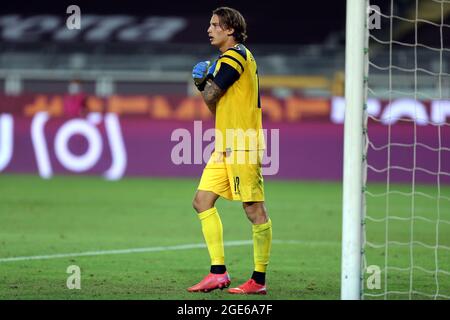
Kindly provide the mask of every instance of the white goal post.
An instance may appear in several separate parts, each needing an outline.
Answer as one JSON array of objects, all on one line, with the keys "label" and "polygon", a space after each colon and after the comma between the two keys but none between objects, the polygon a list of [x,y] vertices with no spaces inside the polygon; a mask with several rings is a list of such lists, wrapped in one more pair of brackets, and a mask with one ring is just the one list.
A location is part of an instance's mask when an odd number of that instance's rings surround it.
[{"label": "white goal post", "polygon": [[[343,167],[342,241],[341,264],[341,300],[375,299],[450,299],[450,121],[450,37],[450,0],[405,1],[347,0],[346,17],[344,156]],[[378,22],[373,25],[372,17],[377,17]]]},{"label": "white goal post", "polygon": [[344,140],[343,194],[342,248],[341,273],[341,299],[350,300],[361,299],[361,265],[362,233],[362,210],[363,192],[362,188],[363,166],[363,120],[365,97],[364,89],[365,55],[364,49],[366,41],[366,28],[367,4],[365,0],[347,0],[346,15],[345,90],[345,98],[346,102],[345,113]]}]

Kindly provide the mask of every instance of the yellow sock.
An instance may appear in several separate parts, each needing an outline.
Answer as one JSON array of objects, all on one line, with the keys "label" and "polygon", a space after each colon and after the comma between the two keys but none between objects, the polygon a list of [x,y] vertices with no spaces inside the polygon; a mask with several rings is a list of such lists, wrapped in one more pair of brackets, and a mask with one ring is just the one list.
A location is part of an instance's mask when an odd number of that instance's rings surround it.
[{"label": "yellow sock", "polygon": [[209,253],[211,260],[211,265],[224,265],[224,255],[223,232],[223,228],[221,220],[217,210],[215,207],[209,209],[198,214],[199,219],[201,220],[202,230]]},{"label": "yellow sock", "polygon": [[252,226],[253,234],[254,253],[254,257],[255,271],[262,272],[266,272],[267,266],[269,262],[270,253],[271,249],[272,237],[272,223],[270,218],[266,223]]}]

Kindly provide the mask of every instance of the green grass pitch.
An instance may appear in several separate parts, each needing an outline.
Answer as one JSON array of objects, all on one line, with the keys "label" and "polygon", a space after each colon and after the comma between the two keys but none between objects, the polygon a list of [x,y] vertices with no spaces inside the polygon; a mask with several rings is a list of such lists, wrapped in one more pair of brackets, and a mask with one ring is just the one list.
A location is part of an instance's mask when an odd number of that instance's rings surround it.
[{"label": "green grass pitch", "polygon": [[[168,247],[203,243],[200,224],[191,205],[198,179],[148,179],[128,178],[112,183],[93,177],[59,177],[49,180],[23,175],[1,175],[0,180],[0,299],[246,299],[250,297],[230,295],[225,291],[216,290],[210,293],[187,293],[186,288],[199,281],[209,270],[209,258],[206,248],[179,248],[175,250],[156,249],[149,252],[117,253],[15,261],[1,261],[7,258],[143,248]],[[265,186],[267,207],[273,223],[273,247],[267,278],[268,296],[250,296],[251,299],[340,299],[341,183],[278,181],[266,180]],[[450,229],[448,224],[442,223],[435,227],[437,200],[416,196],[413,204],[417,215],[429,218],[432,222],[421,219],[407,220],[391,219],[387,228],[384,222],[367,221],[367,240],[373,243],[384,243],[387,231],[389,241],[403,242],[411,240],[432,245],[436,243],[436,229],[440,245],[450,247]],[[437,256],[439,270],[450,271],[450,253],[445,247],[437,249],[427,248],[418,243],[413,246],[390,245],[388,249],[389,263],[400,268],[409,266],[411,262],[426,270],[435,268]],[[410,291],[410,279],[414,279],[412,291],[434,294],[439,283],[439,293],[450,295],[450,276],[444,272],[438,271],[438,282],[433,274],[414,267],[413,272],[388,270],[388,291]],[[240,203],[220,199],[217,204],[223,222],[225,241],[251,240],[251,226],[244,213]],[[245,244],[225,247],[226,263],[234,285],[240,284],[251,275],[253,264],[252,245]],[[390,198],[390,214],[400,217],[411,217],[411,197],[396,195]],[[368,197],[368,209],[372,218],[383,218],[386,211],[385,197]],[[75,264],[81,268],[81,290],[68,290],[66,268]],[[385,267],[385,248],[367,248],[368,264],[375,264]],[[440,201],[440,218],[450,220],[450,202],[444,199]],[[423,192],[434,195],[437,190],[435,186],[416,186]],[[381,277],[382,289],[364,290],[368,293],[384,293],[384,270]],[[372,185],[369,190],[375,193],[384,191],[385,185]],[[450,195],[450,187],[441,187],[441,195]],[[388,298],[409,298],[403,294],[390,294]],[[407,192],[410,186],[396,186]],[[414,294],[412,298],[427,298]]]}]

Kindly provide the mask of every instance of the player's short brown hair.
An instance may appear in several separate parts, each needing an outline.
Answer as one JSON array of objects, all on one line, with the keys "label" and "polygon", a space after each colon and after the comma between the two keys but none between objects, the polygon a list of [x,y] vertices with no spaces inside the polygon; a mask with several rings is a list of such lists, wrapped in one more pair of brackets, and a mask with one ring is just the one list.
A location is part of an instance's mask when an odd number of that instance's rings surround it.
[{"label": "player's short brown hair", "polygon": [[227,7],[219,7],[213,11],[213,15],[218,15],[221,26],[226,29],[230,28],[234,29],[234,33],[232,34],[235,39],[238,43],[243,43],[247,39],[246,28],[246,23],[244,18],[240,12],[235,9]]}]

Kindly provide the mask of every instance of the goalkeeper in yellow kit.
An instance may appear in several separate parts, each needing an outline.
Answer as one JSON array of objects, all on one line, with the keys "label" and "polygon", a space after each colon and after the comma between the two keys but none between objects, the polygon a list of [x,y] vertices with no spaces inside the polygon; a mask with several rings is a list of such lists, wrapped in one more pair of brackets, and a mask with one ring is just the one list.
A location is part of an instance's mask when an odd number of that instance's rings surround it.
[{"label": "goalkeeper in yellow kit", "polygon": [[201,222],[202,230],[211,260],[211,271],[202,281],[187,290],[191,292],[206,292],[229,287],[231,281],[225,266],[222,222],[214,202],[220,197],[242,202],[244,211],[252,224],[254,252],[254,270],[250,279],[242,285],[228,290],[229,293],[240,294],[266,294],[265,276],[270,254],[272,239],[272,223],[265,208],[263,179],[261,171],[261,159],[265,144],[262,129],[262,113],[260,104],[257,65],[251,53],[243,44],[246,39],[246,22],[237,10],[225,6],[213,11],[208,32],[211,44],[219,49],[221,54],[213,64],[208,61],[199,62],[194,68],[192,73],[194,81],[210,111],[215,115],[215,124],[216,128],[215,149],[203,172],[193,203],[195,209]]}]

